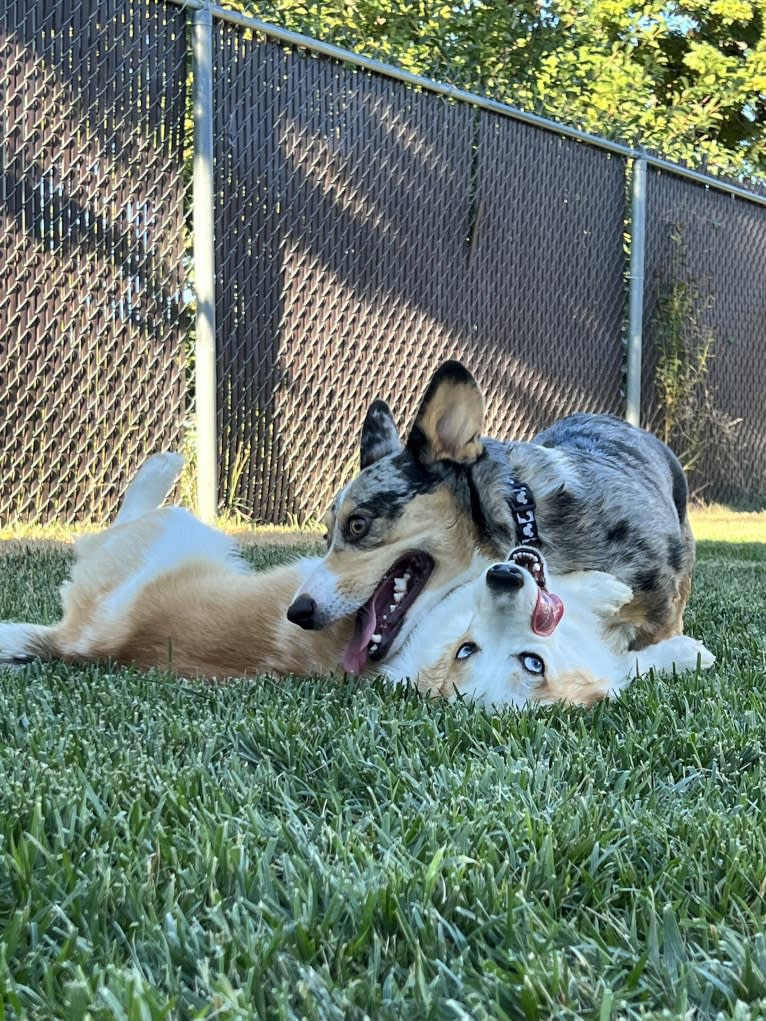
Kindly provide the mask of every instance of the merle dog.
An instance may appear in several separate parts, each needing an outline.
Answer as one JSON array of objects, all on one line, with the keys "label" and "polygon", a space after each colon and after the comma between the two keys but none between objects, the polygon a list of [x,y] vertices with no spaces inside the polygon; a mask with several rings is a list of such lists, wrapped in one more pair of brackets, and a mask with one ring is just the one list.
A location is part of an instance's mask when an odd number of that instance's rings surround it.
[{"label": "merle dog", "polygon": [[485,403],[474,378],[459,362],[446,362],[431,379],[404,447],[386,403],[377,400],[368,411],[361,438],[361,472],[340,491],[328,515],[328,551],[317,567],[306,577],[289,608],[287,618],[307,629],[321,629],[351,614],[356,614],[355,632],[344,657],[345,668],[361,674],[369,660],[378,661],[394,654],[403,637],[461,577],[505,556],[520,543],[538,548],[554,574],[594,569],[611,573],[634,591],[615,623],[634,650],[683,632],[683,612],[690,593],[694,543],[687,516],[687,483],[678,459],[656,436],[611,416],[578,414],[556,423],[529,442],[503,442],[481,436]]}]

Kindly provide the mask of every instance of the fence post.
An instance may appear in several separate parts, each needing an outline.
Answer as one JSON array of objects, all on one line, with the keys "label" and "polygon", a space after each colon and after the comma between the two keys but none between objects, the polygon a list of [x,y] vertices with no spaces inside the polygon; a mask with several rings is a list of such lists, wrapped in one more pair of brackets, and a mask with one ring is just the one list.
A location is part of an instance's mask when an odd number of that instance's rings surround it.
[{"label": "fence post", "polygon": [[193,10],[193,118],[194,142],[192,202],[193,206],[193,249],[196,302],[195,395],[197,426],[197,492],[198,512],[203,521],[215,521],[217,509],[216,365],[215,286],[213,144],[212,15],[208,8]]},{"label": "fence post", "polygon": [[633,162],[632,180],[629,327],[627,357],[625,419],[633,425],[640,425],[641,397],[643,309],[646,205],[646,159],[638,156]]}]

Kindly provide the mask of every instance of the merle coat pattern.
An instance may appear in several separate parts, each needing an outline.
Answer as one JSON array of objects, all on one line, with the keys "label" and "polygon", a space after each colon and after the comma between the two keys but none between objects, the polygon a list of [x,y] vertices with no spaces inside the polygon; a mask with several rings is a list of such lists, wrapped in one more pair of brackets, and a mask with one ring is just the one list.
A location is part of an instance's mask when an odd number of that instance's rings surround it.
[{"label": "merle coat pattern", "polygon": [[[321,628],[347,614],[376,605],[376,595],[405,553],[424,548],[436,563],[442,588],[450,568],[431,550],[420,519],[416,530],[407,521],[427,515],[434,534],[460,528],[473,548],[492,561],[506,556],[509,549],[532,536],[519,533],[509,504],[515,486],[523,482],[533,493],[540,550],[554,573],[588,570],[608,571],[633,589],[634,598],[623,610],[619,624],[635,649],[683,632],[683,611],[690,593],[695,547],[687,516],[687,483],[680,463],[667,446],[650,433],[609,415],[577,414],[556,423],[528,442],[505,442],[481,436],[484,400],[472,376],[459,362],[446,362],[432,378],[404,447],[386,403],[377,400],[368,411],[361,438],[361,471],[338,495],[328,518],[328,551],[322,563],[300,588],[287,616],[305,628]],[[427,576],[412,601],[425,613],[430,582]],[[390,650],[400,624],[398,614],[392,636],[382,633],[381,656]],[[467,566],[463,559],[453,567],[455,576]],[[381,579],[375,589],[368,581],[372,575]]]}]

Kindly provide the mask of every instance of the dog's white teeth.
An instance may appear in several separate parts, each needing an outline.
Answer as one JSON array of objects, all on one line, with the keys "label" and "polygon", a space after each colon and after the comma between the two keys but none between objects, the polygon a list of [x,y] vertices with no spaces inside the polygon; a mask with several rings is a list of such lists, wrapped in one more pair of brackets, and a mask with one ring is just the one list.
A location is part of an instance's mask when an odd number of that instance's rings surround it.
[{"label": "dog's white teeth", "polygon": [[[396,602],[394,604],[390,604],[389,607],[389,612],[393,613],[397,608]],[[396,595],[394,598],[396,599]]]},{"label": "dog's white teeth", "polygon": [[395,596],[396,599],[396,593],[401,593],[402,596],[406,592],[407,588],[407,581],[403,578],[395,577],[393,584]]},{"label": "dog's white teeth", "polygon": [[407,571],[406,571],[404,575],[404,579],[405,583],[408,583],[412,577],[411,572]]},{"label": "dog's white teeth", "polygon": [[[399,604],[404,597],[406,593],[403,591],[399,591],[394,593],[393,599],[395,604]],[[396,608],[395,605],[391,607],[392,610]]]},{"label": "dog's white teeth", "polygon": [[369,645],[368,650],[369,653],[374,653],[378,652],[379,648],[379,646],[378,645],[373,643]]},{"label": "dog's white teeth", "polygon": [[372,643],[377,646],[382,640],[382,635],[378,633],[379,634],[372,634],[371,639]]},{"label": "dog's white teeth", "polygon": [[534,574],[539,574],[541,569],[539,564],[535,563],[532,567],[532,570]]}]

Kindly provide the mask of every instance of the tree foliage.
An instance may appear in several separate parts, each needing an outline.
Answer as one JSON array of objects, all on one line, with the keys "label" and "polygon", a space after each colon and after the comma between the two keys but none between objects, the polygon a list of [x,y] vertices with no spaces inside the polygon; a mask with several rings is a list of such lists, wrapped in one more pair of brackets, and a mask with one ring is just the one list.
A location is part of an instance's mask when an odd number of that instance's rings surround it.
[{"label": "tree foliage", "polygon": [[236,7],[254,16],[403,67],[415,73],[458,85],[603,136],[645,147],[673,159],[721,173],[766,180],[764,121],[766,117],[766,0],[649,0],[641,5],[626,0],[462,0],[458,2],[391,0],[237,0]]}]

